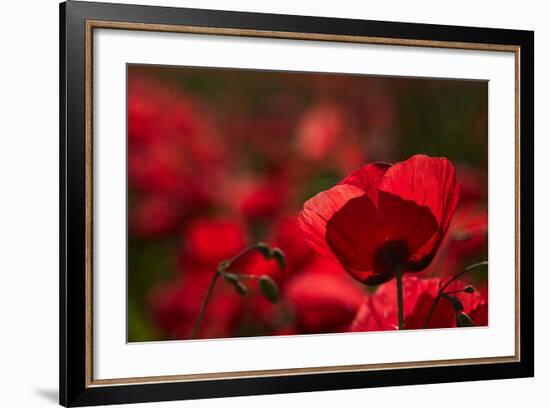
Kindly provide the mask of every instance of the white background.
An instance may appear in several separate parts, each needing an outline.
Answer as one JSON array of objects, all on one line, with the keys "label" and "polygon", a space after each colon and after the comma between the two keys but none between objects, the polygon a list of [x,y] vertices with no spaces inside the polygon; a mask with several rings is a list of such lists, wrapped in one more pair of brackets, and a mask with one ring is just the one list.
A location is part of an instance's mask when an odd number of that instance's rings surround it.
[{"label": "white background", "polygon": [[[57,397],[58,286],[58,129],[57,122],[58,106],[58,17],[57,0],[28,0],[23,2],[3,2],[1,8],[0,42],[2,53],[0,69],[0,183],[2,190],[0,205],[0,310],[1,323],[0,350],[0,406],[31,407],[55,406]],[[536,379],[530,379],[313,393],[152,404],[145,406],[174,407],[279,407],[283,404],[291,405],[333,406],[340,403],[349,406],[400,405],[430,407],[501,406],[547,406],[550,377],[550,334],[546,310],[550,278],[547,264],[541,255],[547,253],[546,238],[550,222],[548,212],[540,211],[550,207],[550,199],[545,166],[550,128],[547,121],[535,122],[536,142],[537,201],[536,244],[536,325]],[[550,72],[548,49],[550,34],[544,2],[527,0],[520,2],[463,0],[460,4],[437,1],[411,1],[359,2],[353,0],[300,2],[283,0],[261,2],[233,0],[230,9],[296,14],[495,27],[533,29],[536,33],[536,82],[536,117],[546,118],[549,79],[544,73]],[[227,9],[227,1],[203,0],[199,1],[171,1],[182,6]],[[169,3],[148,1],[152,4]]]}]

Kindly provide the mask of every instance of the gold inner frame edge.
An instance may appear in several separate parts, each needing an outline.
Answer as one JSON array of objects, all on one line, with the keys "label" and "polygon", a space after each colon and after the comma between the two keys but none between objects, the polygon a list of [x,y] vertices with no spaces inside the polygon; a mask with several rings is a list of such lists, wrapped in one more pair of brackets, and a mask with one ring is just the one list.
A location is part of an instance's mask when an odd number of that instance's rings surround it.
[{"label": "gold inner frame edge", "polygon": [[[499,44],[491,44],[375,37],[260,30],[205,27],[96,20],[86,20],[85,31],[85,158],[85,296],[86,311],[85,324],[86,331],[85,339],[85,384],[87,388],[104,386],[228,379],[346,372],[433,367],[481,364],[509,363],[521,361],[520,348],[520,162],[520,46]],[[261,370],[175,375],[97,379],[93,379],[93,33],[93,29],[114,29],[138,31],[197,34],[320,41],[440,48],[504,52],[513,52],[515,59],[515,249],[515,354],[511,356],[385,363]]]}]

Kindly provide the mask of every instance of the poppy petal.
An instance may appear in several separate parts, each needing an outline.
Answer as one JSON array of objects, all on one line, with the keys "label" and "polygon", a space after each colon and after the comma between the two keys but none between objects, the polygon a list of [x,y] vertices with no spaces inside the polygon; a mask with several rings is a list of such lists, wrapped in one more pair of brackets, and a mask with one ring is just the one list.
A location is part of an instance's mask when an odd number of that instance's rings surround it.
[{"label": "poppy petal", "polygon": [[377,210],[372,201],[366,193],[361,196],[351,199],[337,212],[332,216],[326,226],[326,241],[332,251],[344,267],[358,279],[362,281],[377,267],[375,256],[377,250],[385,244],[384,230]]},{"label": "poppy petal", "polygon": [[[396,329],[397,323],[397,289],[395,281],[391,281],[379,287],[377,291],[372,295],[368,296],[359,310],[351,326],[351,331],[377,331],[392,330]],[[418,328],[410,325],[415,323],[416,318],[413,314],[416,308],[417,303],[423,294],[428,294],[436,296],[438,288],[439,280],[421,280],[413,276],[405,276],[403,280],[403,289],[405,325],[406,328]],[[425,315],[421,318],[425,319]]]},{"label": "poppy petal", "polygon": [[[432,307],[436,299],[437,293],[431,293],[428,291],[424,291],[418,298],[414,309],[406,321],[405,326],[408,329],[423,329]],[[439,328],[454,327],[455,313],[450,301],[444,299],[439,301],[432,313],[428,326],[428,328]]]},{"label": "poppy petal", "polygon": [[395,329],[395,323],[397,320],[397,309],[392,307],[394,299],[387,294],[378,294],[375,296],[368,296],[359,309],[355,318],[350,327],[350,332],[383,331],[391,330]]},{"label": "poppy petal", "polygon": [[377,207],[378,203],[378,191],[381,183],[386,172],[392,165],[384,162],[376,162],[374,163],[370,163],[351,173],[338,184],[346,184],[353,185],[360,188],[366,192]]},{"label": "poppy petal", "polygon": [[342,332],[347,330],[364,299],[364,294],[359,285],[346,274],[323,273],[319,274],[315,271],[305,271],[291,280],[285,288],[285,299],[295,312],[296,320],[301,332],[310,333]]},{"label": "poppy petal", "polygon": [[350,200],[365,195],[364,191],[357,187],[352,185],[336,185],[335,187],[320,193],[307,201],[304,206],[298,217],[298,223],[300,228],[304,234],[306,239],[312,248],[322,255],[334,257],[334,255],[327,243],[326,238],[326,230],[328,221]]},{"label": "poppy petal", "polygon": [[415,202],[381,191],[379,197],[379,211],[383,220],[385,236],[387,240],[396,242],[405,241],[407,245],[407,256],[413,255],[437,233],[439,229],[439,225],[428,207],[422,206],[418,206]]},{"label": "poppy petal", "polygon": [[[420,279],[415,276],[408,275],[403,277],[403,288],[405,329],[423,329],[433,308],[429,322],[428,328],[437,328],[456,327],[455,311],[448,299],[440,299],[434,308],[434,303],[443,282],[440,278]],[[350,327],[350,331],[379,331],[396,329],[397,321],[396,281],[391,281],[379,287],[375,293],[369,295],[364,301]],[[477,326],[487,325],[487,300],[481,293],[477,292],[473,294],[460,293],[456,295],[463,305],[465,313],[469,315]],[[451,291],[464,288],[465,282],[455,281],[447,289]]]},{"label": "poppy petal", "polygon": [[445,233],[458,203],[459,191],[459,185],[456,178],[454,168],[450,161],[445,158],[435,158],[422,155],[416,155],[391,167],[385,174],[380,186],[380,190],[384,191],[414,202],[419,206],[427,206]]},{"label": "poppy petal", "polygon": [[[459,194],[459,185],[456,178],[454,169],[450,161],[445,158],[434,158],[423,155],[416,155],[405,161],[394,165],[386,172],[380,187],[380,197],[386,196],[383,192],[392,194],[403,200],[411,201],[420,207],[428,208],[438,225],[437,231],[426,240],[423,245],[419,246],[421,239],[416,239],[415,248],[410,247],[411,255],[408,269],[415,270],[420,270],[424,268],[430,263],[447,231],[458,202]],[[430,226],[425,214],[421,230],[424,234],[423,239],[427,237]],[[418,210],[419,214],[426,211]],[[388,219],[386,214],[384,221]]]}]

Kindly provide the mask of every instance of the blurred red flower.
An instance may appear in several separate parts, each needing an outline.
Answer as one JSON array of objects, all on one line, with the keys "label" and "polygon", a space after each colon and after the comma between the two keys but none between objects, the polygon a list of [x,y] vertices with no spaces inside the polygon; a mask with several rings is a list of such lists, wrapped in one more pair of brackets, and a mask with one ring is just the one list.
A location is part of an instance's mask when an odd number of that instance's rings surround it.
[{"label": "blurred red flower", "polygon": [[[294,312],[295,318],[296,331],[300,333],[319,333],[344,332],[349,330],[349,326],[355,317],[360,306],[364,300],[365,295],[357,283],[344,273],[336,273],[332,270],[327,273],[321,269],[314,268],[297,276],[288,282],[285,292],[285,297]],[[333,265],[326,264],[332,269]]]},{"label": "blurred red flower", "polygon": [[196,170],[190,168],[191,162],[184,165],[183,160],[184,156],[178,148],[165,141],[155,141],[146,149],[140,149],[130,145],[128,155],[128,172],[129,182],[134,189],[145,194],[152,194],[165,196],[176,203],[180,203],[187,208],[196,208],[208,202],[211,194],[204,184],[198,182]]},{"label": "blurred red flower", "polygon": [[274,259],[266,260],[263,255],[256,251],[252,252],[235,262],[232,269],[246,275],[267,275],[274,279],[280,287],[284,286],[289,278],[300,271],[314,257],[314,253],[305,240],[298,226],[297,218],[293,216],[283,216],[275,222],[274,229],[267,240],[270,246],[280,248],[285,255],[286,263],[286,267],[282,270]]},{"label": "blurred red flower", "polygon": [[301,269],[296,273],[302,275],[312,274],[323,275],[330,275],[344,277],[349,280],[350,280],[355,284],[357,284],[356,281],[352,280],[347,272],[343,268],[340,263],[333,259],[316,255],[312,257],[312,260],[308,263]]},{"label": "blurred red flower", "polygon": [[365,284],[372,285],[386,282],[395,276],[395,269],[398,265],[405,272],[416,272],[425,269],[432,261],[447,231],[458,202],[459,188],[451,162],[444,158],[434,158],[423,155],[416,155],[403,162],[392,165],[384,163],[371,163],[353,172],[331,189],[320,193],[306,202],[299,216],[300,226],[311,246],[321,254],[336,258],[351,275]]},{"label": "blurred red flower", "polygon": [[364,163],[365,159],[366,145],[360,136],[358,128],[358,121],[350,114],[345,105],[327,101],[315,104],[308,110],[304,114],[297,126],[295,145],[296,151],[301,159],[305,160],[310,168],[312,163],[319,165],[332,167],[346,173]]},{"label": "blurred red flower", "polygon": [[[397,321],[396,282],[392,281],[384,284],[372,295],[366,298],[359,310],[351,326],[351,331],[379,331],[396,329]],[[435,300],[442,282],[440,278],[423,279],[413,276],[406,276],[403,280],[404,312],[405,329],[423,329],[426,322],[431,308]],[[488,308],[486,296],[475,290],[473,294],[462,292],[451,295],[458,298],[464,307],[463,311],[470,316],[476,326],[486,326],[488,322]],[[433,312],[428,328],[443,328],[456,327],[456,313],[449,299],[441,298]],[[455,281],[448,286],[446,292],[463,290],[466,285],[462,282]]]},{"label": "blurred red flower", "polygon": [[177,229],[180,216],[178,207],[164,197],[160,196],[149,196],[141,199],[130,211],[129,222],[130,231],[136,236],[149,238],[162,236],[162,235],[173,232]]},{"label": "blurred red flower", "polygon": [[266,260],[263,255],[256,251],[253,251],[235,262],[233,264],[231,271],[235,271],[243,274],[256,276],[265,275],[269,276],[275,280],[279,285],[282,281],[282,275],[275,259]]},{"label": "blurred red flower", "polygon": [[425,271],[425,276],[452,276],[459,272],[464,266],[486,258],[487,252],[488,224],[488,213],[485,207],[473,204],[459,204],[440,250],[434,261]]},{"label": "blurred red flower", "polygon": [[317,161],[325,159],[333,150],[345,127],[345,123],[344,116],[341,109],[336,106],[329,104],[319,104],[308,111],[303,117],[299,125],[297,133],[297,148],[301,155],[310,160]]},{"label": "blurred red flower", "polygon": [[[177,208],[181,216],[203,207],[210,202],[223,173],[226,162],[226,149],[221,139],[210,122],[209,117],[194,99],[177,89],[161,81],[156,81],[144,76],[134,74],[128,77],[128,183],[138,193],[138,197],[153,195],[171,201],[171,205]],[[141,230],[155,229],[153,226]]]},{"label": "blurred red flower", "polygon": [[476,255],[487,251],[488,217],[487,209],[476,205],[460,206],[456,213],[450,228],[449,237],[453,241],[451,255],[460,258]]},{"label": "blurred red flower", "polygon": [[[357,288],[357,283],[344,271],[340,264],[326,258],[309,254],[307,258],[299,259],[300,263],[293,262],[281,271],[274,260],[265,260],[261,254],[253,252],[234,265],[234,269],[246,275],[267,275],[274,279],[282,291],[283,304],[272,304],[254,290],[246,301],[245,309],[246,317],[265,328],[271,334],[279,329],[279,322],[285,315],[285,306],[293,307],[298,325],[289,325],[284,332],[288,334],[291,329],[296,333],[304,332],[311,333],[317,330],[311,322],[314,318],[305,315],[317,313],[312,309],[316,304],[314,299],[311,303],[306,303],[308,294],[304,276],[310,276],[306,280],[321,278],[321,285],[325,287],[327,293],[332,282],[336,282],[334,297],[352,294],[352,298],[362,291]],[[347,301],[334,300],[335,305],[343,305],[344,310],[336,311],[337,317],[341,313],[345,313]],[[339,323],[327,320],[322,327],[333,327]],[[330,296],[320,294],[318,301],[322,302]],[[323,275],[329,275],[337,279],[323,279]],[[290,259],[289,254],[285,252],[287,263]],[[324,303],[328,309],[330,299]],[[281,244],[280,249],[286,246]],[[343,293],[338,288],[343,288]]]},{"label": "blurred red flower", "polygon": [[[150,308],[155,326],[165,333],[172,339],[186,339],[190,337],[213,272],[199,271],[194,271],[187,274],[184,279],[166,284],[155,289],[150,298]],[[204,316],[204,320],[198,338],[212,338],[227,337],[232,335],[238,322],[242,307],[242,299],[230,288],[225,285],[218,285],[214,290],[212,299]]]},{"label": "blurred red flower", "polygon": [[246,246],[247,240],[247,232],[243,224],[234,219],[228,219],[202,218],[194,221],[184,230],[183,238],[184,252],[187,258],[193,261],[196,265],[200,265],[207,268],[210,267],[212,272],[220,261],[230,258],[238,254]]},{"label": "blurred red flower", "polygon": [[240,204],[240,209],[244,216],[253,220],[262,219],[267,219],[276,216],[282,209],[288,197],[288,186],[283,180],[268,180],[253,187],[244,195]]},{"label": "blurred red flower", "polygon": [[287,265],[284,271],[287,275],[302,267],[313,257],[314,253],[307,243],[298,225],[298,220],[296,216],[285,216],[279,219],[275,227],[274,236],[272,242],[272,246],[280,248],[285,254]]}]

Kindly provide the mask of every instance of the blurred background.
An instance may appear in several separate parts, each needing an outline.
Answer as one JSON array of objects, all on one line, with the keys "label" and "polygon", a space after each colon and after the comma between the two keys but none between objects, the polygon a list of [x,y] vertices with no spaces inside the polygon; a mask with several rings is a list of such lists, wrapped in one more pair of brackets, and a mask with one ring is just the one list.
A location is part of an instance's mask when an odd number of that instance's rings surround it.
[{"label": "blurred background", "polygon": [[[128,76],[128,341],[145,341],[189,338],[209,283],[219,261],[232,256],[250,244],[263,240],[284,250],[288,264],[284,271],[255,253],[237,265],[239,273],[272,276],[281,290],[281,301],[274,305],[265,300],[251,283],[249,297],[241,298],[227,282],[218,281],[199,334],[201,338],[338,332],[347,330],[366,294],[376,291],[354,281],[337,265],[319,257],[310,250],[297,227],[295,218],[306,200],[320,191],[331,187],[351,171],[371,161],[398,162],[418,153],[449,158],[454,163],[461,186],[460,203],[447,236],[433,264],[421,274],[426,277],[454,275],[460,268],[487,257],[487,82],[477,81],[376,77],[348,75],[129,65]],[[483,269],[464,278],[486,295],[487,275]]]}]

